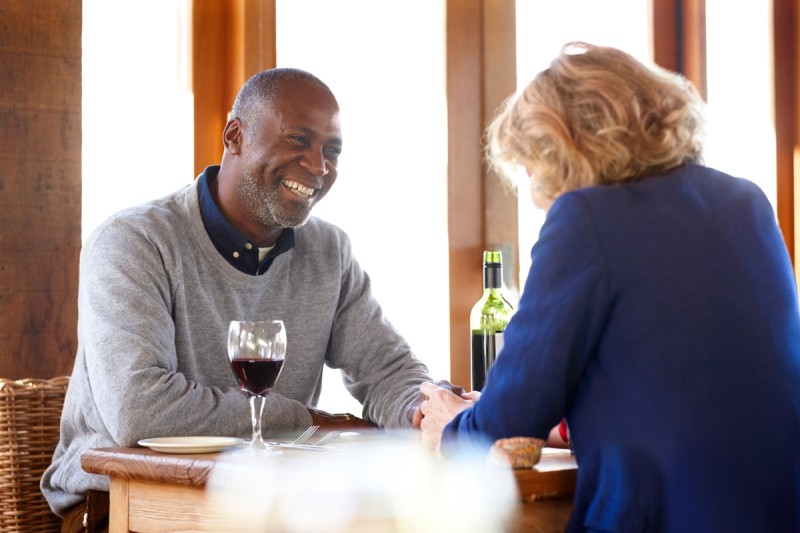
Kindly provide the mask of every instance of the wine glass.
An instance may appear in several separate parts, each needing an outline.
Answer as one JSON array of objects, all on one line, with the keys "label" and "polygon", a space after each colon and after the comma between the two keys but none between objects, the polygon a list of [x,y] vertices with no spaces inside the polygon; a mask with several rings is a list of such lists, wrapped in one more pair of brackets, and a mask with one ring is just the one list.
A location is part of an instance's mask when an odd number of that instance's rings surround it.
[{"label": "wine glass", "polygon": [[229,361],[240,387],[249,397],[252,425],[252,438],[247,450],[264,454],[280,453],[268,448],[263,439],[261,429],[261,419],[266,397],[274,385],[281,371],[284,362],[286,349],[286,334],[284,324],[281,320],[251,321],[233,320],[230,324],[228,334],[228,353]]}]

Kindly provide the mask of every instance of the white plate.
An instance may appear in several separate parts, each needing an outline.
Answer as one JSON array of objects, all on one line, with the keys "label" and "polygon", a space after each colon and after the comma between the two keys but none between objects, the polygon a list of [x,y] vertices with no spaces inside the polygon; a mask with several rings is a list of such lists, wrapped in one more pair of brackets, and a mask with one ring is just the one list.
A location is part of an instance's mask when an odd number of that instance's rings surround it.
[{"label": "white plate", "polygon": [[242,443],[244,439],[229,437],[207,436],[188,436],[184,437],[166,437],[145,439],[138,441],[139,445],[148,447],[153,450],[165,453],[208,453],[217,452]]}]

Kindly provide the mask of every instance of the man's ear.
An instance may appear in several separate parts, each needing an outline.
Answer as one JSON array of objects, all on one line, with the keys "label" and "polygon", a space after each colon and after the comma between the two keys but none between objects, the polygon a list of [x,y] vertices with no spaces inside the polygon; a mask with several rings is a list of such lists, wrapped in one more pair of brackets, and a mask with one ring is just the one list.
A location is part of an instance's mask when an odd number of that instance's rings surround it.
[{"label": "man's ear", "polygon": [[226,152],[237,155],[241,153],[241,148],[243,131],[241,121],[235,118],[228,121],[223,131],[223,144]]}]

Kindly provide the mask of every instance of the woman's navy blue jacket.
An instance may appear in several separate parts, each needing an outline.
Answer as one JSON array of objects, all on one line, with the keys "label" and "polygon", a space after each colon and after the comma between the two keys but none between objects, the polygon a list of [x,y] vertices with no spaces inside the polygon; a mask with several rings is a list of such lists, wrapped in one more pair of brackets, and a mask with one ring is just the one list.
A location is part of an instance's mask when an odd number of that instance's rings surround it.
[{"label": "woman's navy blue jacket", "polygon": [[532,264],[518,309],[504,334],[504,346],[477,403],[446,426],[441,446],[445,456],[466,439],[543,436],[566,416],[579,468],[575,502],[568,531],[673,532],[800,532],[800,319],[794,272],[770,202],[754,183],[694,164],[633,183],[591,187],[562,194],[550,209],[532,253]]}]

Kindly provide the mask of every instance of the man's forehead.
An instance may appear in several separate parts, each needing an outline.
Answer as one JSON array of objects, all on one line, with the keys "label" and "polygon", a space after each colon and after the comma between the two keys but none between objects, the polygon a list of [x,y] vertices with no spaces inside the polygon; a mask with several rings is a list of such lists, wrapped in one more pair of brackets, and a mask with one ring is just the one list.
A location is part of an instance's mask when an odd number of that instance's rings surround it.
[{"label": "man's forehead", "polygon": [[297,132],[310,137],[322,137],[328,142],[336,142],[341,143],[342,138],[339,108],[322,105],[299,105],[295,103],[285,103],[287,104],[269,106],[264,109],[259,118],[260,127],[265,127],[285,133],[290,132]]},{"label": "man's forehead", "polygon": [[336,102],[336,98],[328,87],[322,83],[314,80],[304,79],[283,79],[276,85],[273,99],[275,102],[286,99],[291,99],[308,95],[316,99],[322,99]]}]

